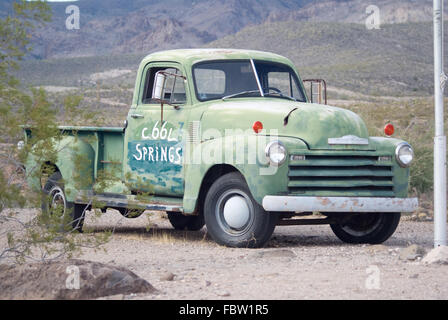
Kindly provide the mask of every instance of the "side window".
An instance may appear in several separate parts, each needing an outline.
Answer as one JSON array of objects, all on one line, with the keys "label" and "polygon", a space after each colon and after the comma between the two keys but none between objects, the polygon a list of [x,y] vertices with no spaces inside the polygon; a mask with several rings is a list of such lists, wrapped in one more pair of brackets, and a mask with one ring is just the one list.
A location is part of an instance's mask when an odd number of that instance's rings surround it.
[{"label": "side window", "polygon": [[149,69],[146,76],[145,83],[144,92],[142,100],[142,104],[157,104],[160,102],[153,99],[152,95],[155,77],[155,76],[158,71],[163,71],[173,75],[173,76],[169,76],[165,84],[164,96],[164,100],[166,100],[173,104],[177,105],[186,103],[186,97],[185,84],[183,78],[174,76],[174,75],[183,75],[178,69],[174,68],[155,67]]}]

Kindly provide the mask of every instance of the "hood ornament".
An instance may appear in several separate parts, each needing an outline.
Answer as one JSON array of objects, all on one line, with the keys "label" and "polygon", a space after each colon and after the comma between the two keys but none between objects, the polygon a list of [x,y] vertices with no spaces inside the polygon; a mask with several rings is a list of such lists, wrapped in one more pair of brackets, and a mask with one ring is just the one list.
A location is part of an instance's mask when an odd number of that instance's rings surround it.
[{"label": "hood ornament", "polygon": [[347,135],[342,137],[336,138],[328,138],[328,144],[331,145],[368,145],[369,143],[368,139],[358,137],[354,135]]}]

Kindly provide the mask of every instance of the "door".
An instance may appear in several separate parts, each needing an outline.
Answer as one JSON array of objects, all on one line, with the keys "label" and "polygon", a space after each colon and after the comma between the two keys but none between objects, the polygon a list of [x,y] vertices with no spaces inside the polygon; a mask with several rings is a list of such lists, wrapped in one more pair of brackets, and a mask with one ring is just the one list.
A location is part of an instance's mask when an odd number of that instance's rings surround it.
[{"label": "door", "polygon": [[[183,169],[185,138],[183,133],[188,116],[186,82],[182,76],[183,72],[180,65],[172,63],[150,63],[144,70],[139,100],[136,108],[130,111],[128,117],[128,125],[125,135],[124,167],[125,181],[129,188],[136,194],[142,192],[164,196],[182,197],[184,190],[184,173]],[[167,103],[162,103],[158,100],[153,99],[152,94],[155,76],[160,70],[170,75],[165,83],[164,98]]]}]

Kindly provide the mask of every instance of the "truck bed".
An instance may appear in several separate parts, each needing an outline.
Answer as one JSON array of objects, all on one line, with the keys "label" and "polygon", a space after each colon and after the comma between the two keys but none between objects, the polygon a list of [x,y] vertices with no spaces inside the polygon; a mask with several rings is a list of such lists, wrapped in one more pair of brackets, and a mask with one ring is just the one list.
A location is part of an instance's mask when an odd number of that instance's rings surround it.
[{"label": "truck bed", "polygon": [[90,145],[94,151],[95,155],[94,168],[94,176],[96,179],[101,172],[112,175],[121,180],[123,173],[122,167],[123,155],[124,127],[100,127],[78,126],[60,126],[58,127],[64,134],[71,135],[75,135]]}]

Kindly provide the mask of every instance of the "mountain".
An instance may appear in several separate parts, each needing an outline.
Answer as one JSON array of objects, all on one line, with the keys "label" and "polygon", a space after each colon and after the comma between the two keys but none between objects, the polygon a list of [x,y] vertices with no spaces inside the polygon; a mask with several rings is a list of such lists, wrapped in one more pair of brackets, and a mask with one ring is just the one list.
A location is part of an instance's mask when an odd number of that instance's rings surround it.
[{"label": "mountain", "polygon": [[[148,53],[162,49],[200,47],[210,42],[235,33],[246,27],[258,25],[268,22],[293,22],[302,21],[355,23],[364,24],[368,15],[366,8],[370,5],[378,6],[381,24],[430,21],[432,17],[432,0],[426,0],[300,0],[127,0],[80,0],[72,3],[50,3],[53,11],[53,21],[43,29],[36,30],[33,35],[34,51],[30,58],[42,59],[136,53]],[[69,15],[65,12],[68,5],[76,5],[80,11],[80,30],[67,30],[65,22]],[[1,0],[0,5],[0,17],[11,11],[12,0]]]},{"label": "mountain", "polygon": [[[75,86],[96,83],[92,75],[111,71],[122,76],[102,81],[102,85],[117,84],[131,87],[135,79],[135,71],[141,58],[150,52],[172,48],[207,47],[229,47],[255,49],[279,53],[293,60],[303,77],[319,77],[327,79],[330,86],[371,95],[427,95],[432,93],[433,52],[432,45],[432,0],[255,0],[106,0],[81,0],[72,3],[80,8],[80,30],[67,30],[65,26],[67,3],[51,3],[54,21],[43,29],[36,30],[33,36],[34,51],[17,75],[28,85],[44,85]],[[365,24],[369,14],[366,10],[369,5],[374,5],[379,9],[380,29],[369,30]],[[12,0],[1,0],[0,5],[0,16],[8,13]],[[344,91],[339,90],[338,96],[344,95]]]},{"label": "mountain", "polygon": [[[368,30],[365,25],[349,23],[288,21],[286,22],[267,22],[263,24],[244,28],[236,34],[225,37],[208,44],[209,47],[226,48],[239,48],[269,51],[283,55],[291,59],[297,67],[303,78],[325,78],[331,86],[347,89],[371,95],[424,95],[431,94],[433,89],[433,27],[431,22],[419,22],[382,25],[379,30]],[[444,43],[448,43],[448,28],[445,33]],[[448,55],[445,50],[445,62]]]},{"label": "mountain", "polygon": [[[286,21],[286,22],[269,22],[259,25],[245,27],[237,33],[211,42],[205,47],[254,49],[274,52],[290,58],[296,66],[302,78],[325,78],[331,88],[337,88],[375,96],[386,95],[391,96],[424,96],[433,93],[433,65],[432,22],[418,22],[382,25],[380,30],[368,30],[364,25],[351,23]],[[77,86],[81,84],[93,84],[92,75],[112,70],[130,70],[122,76],[102,80],[101,85],[110,86],[114,84],[131,88],[134,84],[136,72],[139,62],[145,54],[121,54],[115,55],[25,61],[17,76],[27,84],[36,85]],[[330,93],[331,99],[348,93],[341,90]],[[444,41],[448,43],[448,29]],[[445,62],[448,57],[445,50]]]},{"label": "mountain", "polygon": [[81,0],[72,3],[80,8],[80,30],[66,30],[65,21],[69,15],[65,13],[67,3],[52,3],[53,15],[53,22],[43,30],[38,30],[33,34],[35,47],[33,54],[34,58],[56,58],[142,52],[150,52],[163,49],[186,47],[197,47],[223,36],[235,33],[245,26],[264,22],[272,12],[292,10],[298,9],[310,2],[309,0],[294,1],[290,0],[200,0],[130,1],[114,0],[110,1],[90,0]]},{"label": "mountain", "polygon": [[369,6],[373,5],[377,7],[381,24],[387,24],[431,21],[433,17],[433,1],[429,0],[408,0],[402,1],[392,0],[378,0],[374,1],[368,0],[325,0],[323,1],[315,1],[305,5],[300,9],[289,12],[275,12],[270,15],[267,20],[271,22],[291,20],[298,21],[331,22],[359,23],[364,24],[367,18],[371,13],[371,10],[366,10]]}]

